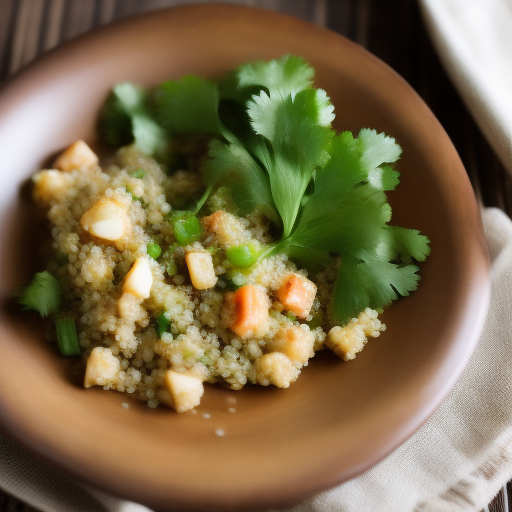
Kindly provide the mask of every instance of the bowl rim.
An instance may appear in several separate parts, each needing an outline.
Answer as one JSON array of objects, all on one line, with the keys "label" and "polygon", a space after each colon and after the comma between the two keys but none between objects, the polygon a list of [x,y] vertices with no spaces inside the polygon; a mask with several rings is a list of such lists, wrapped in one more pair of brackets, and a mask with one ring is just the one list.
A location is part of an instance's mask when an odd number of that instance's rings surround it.
[{"label": "bowl rim", "polygon": [[[268,10],[238,5],[219,3],[209,3],[173,7],[129,17],[96,29],[60,45],[37,59],[0,85],[0,99],[9,93],[21,83],[25,84],[41,73],[45,73],[46,66],[85,48],[89,41],[100,40],[106,34],[114,36],[116,32],[124,30],[131,25],[135,26],[142,20],[148,20],[161,16],[175,16],[200,14],[206,17],[215,10],[223,10],[224,14],[231,17],[249,12],[272,19],[273,24],[304,29],[318,37],[327,37],[360,53],[373,66],[378,66],[394,80],[406,85],[419,104],[423,104],[424,108],[433,115],[418,94],[393,69],[362,47],[341,35],[291,16]],[[416,414],[397,437],[372,458],[341,480],[339,473],[333,472],[330,478],[325,477],[320,484],[305,489],[298,498],[302,499],[329,488],[359,474],[377,463],[415,433],[433,414],[452,390],[470,359],[477,342],[485,320],[490,297],[489,264],[487,260],[486,282],[485,277],[476,284],[481,295],[477,303],[473,304],[472,315],[472,334],[465,342],[466,350],[459,364],[429,407],[423,407],[420,415]],[[62,469],[83,481],[109,492],[137,501],[142,497],[142,502],[158,509],[166,508],[169,504],[159,495],[151,496],[151,492],[143,492],[139,489],[126,488],[113,477],[110,481],[105,482],[105,475],[85,473],[75,466],[70,467],[60,455],[52,452],[41,439],[31,440],[19,435],[16,420],[11,412],[5,408],[0,396],[0,426],[8,436],[28,448],[39,457]],[[278,504],[284,505],[297,500],[297,490],[296,486],[283,485],[280,491],[271,496],[251,497],[251,504],[257,508]],[[226,510],[234,504],[230,501],[222,501],[215,504],[207,503],[200,497],[188,497],[186,502],[194,507],[205,507],[213,510],[216,506],[220,506],[219,510]],[[452,145],[442,126],[438,123],[439,128],[450,145]],[[481,242],[485,245],[485,237],[482,229],[475,236],[484,238]],[[459,158],[458,172],[465,171]],[[474,197],[467,200],[474,201]]]}]

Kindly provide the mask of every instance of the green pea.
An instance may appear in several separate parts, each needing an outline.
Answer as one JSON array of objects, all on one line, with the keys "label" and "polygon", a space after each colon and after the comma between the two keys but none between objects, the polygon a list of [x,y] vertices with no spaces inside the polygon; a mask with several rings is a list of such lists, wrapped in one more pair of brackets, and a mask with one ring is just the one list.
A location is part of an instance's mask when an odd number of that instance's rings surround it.
[{"label": "green pea", "polygon": [[179,219],[174,222],[174,231],[176,240],[179,245],[184,246],[188,245],[198,240],[202,233],[202,228],[198,218],[194,216],[191,216],[187,218],[183,218]]},{"label": "green pea", "polygon": [[257,260],[259,255],[259,251],[254,244],[249,243],[230,247],[226,249],[226,256],[228,260],[234,267],[243,268],[248,268],[252,266]]},{"label": "green pea", "polygon": [[157,260],[159,256],[160,256],[162,251],[161,247],[157,244],[156,243],[152,243],[147,245],[147,252],[150,257],[156,260]]}]

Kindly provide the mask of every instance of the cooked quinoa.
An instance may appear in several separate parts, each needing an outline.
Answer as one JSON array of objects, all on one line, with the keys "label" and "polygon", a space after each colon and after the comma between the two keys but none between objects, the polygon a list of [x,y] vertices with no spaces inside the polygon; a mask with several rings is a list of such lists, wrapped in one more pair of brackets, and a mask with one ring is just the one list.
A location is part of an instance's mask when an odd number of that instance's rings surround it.
[{"label": "cooked quinoa", "polygon": [[47,270],[60,281],[63,289],[63,315],[75,320],[79,343],[86,366],[84,385],[88,387],[96,385],[137,396],[152,408],[163,402],[181,413],[200,404],[204,382],[221,384],[237,391],[248,383],[286,388],[294,382],[315,352],[326,347],[345,360],[353,359],[370,337],[376,337],[385,329],[375,310],[367,309],[345,327],[335,326],[329,316],[329,303],[339,261],[333,258],[331,266],[316,276],[310,276],[282,254],[267,257],[246,268],[235,267],[228,257],[230,248],[244,246],[259,254],[272,239],[271,227],[262,215],[240,217],[221,191],[211,197],[198,215],[200,224],[197,236],[187,244],[181,243],[173,221],[180,213],[170,205],[193,201],[202,191],[200,176],[195,170],[181,170],[168,177],[158,163],[131,147],[121,148],[113,163],[100,167],[96,155],[80,140],[65,151],[54,163],[55,169],[41,171],[34,176],[34,198],[44,207],[50,222],[55,255]]}]

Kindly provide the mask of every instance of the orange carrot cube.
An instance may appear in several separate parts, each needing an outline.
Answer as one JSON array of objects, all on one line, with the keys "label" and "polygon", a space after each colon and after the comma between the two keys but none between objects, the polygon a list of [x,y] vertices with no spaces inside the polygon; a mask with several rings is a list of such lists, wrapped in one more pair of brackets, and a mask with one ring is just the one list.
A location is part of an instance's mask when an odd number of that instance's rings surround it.
[{"label": "orange carrot cube", "polygon": [[276,293],[278,299],[288,311],[294,314],[299,318],[306,318],[309,314],[315,298],[317,289],[316,285],[305,277],[299,275],[291,274],[284,281]]},{"label": "orange carrot cube", "polygon": [[233,308],[233,315],[229,327],[233,332],[241,337],[247,337],[252,334],[255,337],[262,337],[269,331],[269,316],[268,312],[270,305],[265,289],[261,287],[252,285],[247,285],[240,288],[232,294]]}]

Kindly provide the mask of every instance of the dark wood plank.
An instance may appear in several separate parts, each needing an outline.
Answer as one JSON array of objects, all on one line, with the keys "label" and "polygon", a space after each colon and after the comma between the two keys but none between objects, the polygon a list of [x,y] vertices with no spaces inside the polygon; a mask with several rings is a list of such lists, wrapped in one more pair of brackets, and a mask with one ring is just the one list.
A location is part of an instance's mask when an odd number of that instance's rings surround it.
[{"label": "dark wood plank", "polygon": [[341,34],[350,39],[355,39],[354,18],[355,18],[356,2],[349,0],[329,0],[328,4],[327,21],[327,27],[332,30]]},{"label": "dark wood plank", "polygon": [[94,25],[99,26],[106,24],[114,20],[116,4],[116,0],[96,0],[97,4],[95,12],[95,16]]},{"label": "dark wood plank", "polygon": [[65,7],[61,29],[61,41],[65,41],[91,30],[94,26],[94,15],[96,7],[96,0],[66,0]]},{"label": "dark wood plank", "polygon": [[0,512],[39,512],[38,510],[13,497],[6,494],[0,491]]},{"label": "dark wood plank", "polygon": [[38,54],[42,53],[54,47],[59,43],[62,18],[65,0],[45,0],[45,5],[40,23],[40,32]]},{"label": "dark wood plank", "polygon": [[509,512],[509,508],[507,486],[501,489],[497,496],[494,499],[488,506],[484,512]]},{"label": "dark wood plank", "polygon": [[10,51],[10,56],[8,72],[11,74],[17,71],[22,67],[30,62],[36,57],[39,52],[39,40],[44,6],[44,2],[35,2],[32,0],[19,0],[14,20],[14,28],[12,36],[12,45]]},{"label": "dark wood plank", "polygon": [[0,80],[6,77],[8,73],[14,28],[14,20],[19,3],[16,3],[15,0],[4,0],[0,7]]}]

